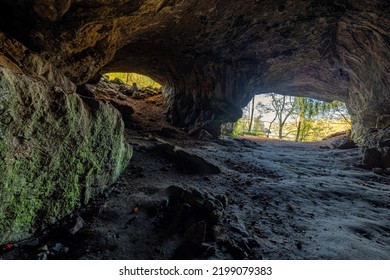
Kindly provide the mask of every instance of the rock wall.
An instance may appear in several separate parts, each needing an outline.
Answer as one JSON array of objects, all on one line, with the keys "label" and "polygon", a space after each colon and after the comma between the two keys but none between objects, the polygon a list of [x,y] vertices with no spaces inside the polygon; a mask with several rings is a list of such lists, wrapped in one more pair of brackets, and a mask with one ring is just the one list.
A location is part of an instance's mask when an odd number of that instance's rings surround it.
[{"label": "rock wall", "polygon": [[98,193],[115,180],[126,166],[133,151],[124,140],[123,131],[123,122],[118,111],[110,105],[90,99],[82,98],[75,93],[76,86],[51,65],[16,41],[0,33],[0,239],[0,243],[19,240],[30,235],[33,231],[53,222],[66,215]]},{"label": "rock wall", "polygon": [[77,84],[83,84],[100,72],[111,71],[133,71],[149,75],[165,85],[167,96],[168,114],[173,123],[182,126],[202,126],[213,132],[217,132],[221,122],[235,120],[241,113],[241,108],[256,94],[268,92],[313,97],[325,100],[339,100],[347,102],[353,116],[355,141],[361,142],[369,128],[388,126],[390,102],[389,46],[390,2],[381,0],[329,1],[300,0],[296,1],[244,0],[189,1],[185,0],[69,0],[65,1],[47,0],[21,1],[4,0],[1,5],[0,28],[44,56]]}]

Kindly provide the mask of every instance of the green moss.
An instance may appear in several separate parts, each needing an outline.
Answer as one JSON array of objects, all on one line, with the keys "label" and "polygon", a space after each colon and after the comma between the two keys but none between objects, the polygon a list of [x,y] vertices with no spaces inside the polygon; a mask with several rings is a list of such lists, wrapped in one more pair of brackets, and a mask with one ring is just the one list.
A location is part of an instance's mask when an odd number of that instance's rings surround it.
[{"label": "green moss", "polygon": [[8,105],[7,110],[13,121],[3,129],[3,136],[0,140],[0,243],[25,237],[32,231],[56,220],[71,212],[81,204],[89,201],[95,194],[100,192],[117,178],[126,166],[132,154],[132,150],[125,142],[123,134],[123,125],[119,113],[109,105],[98,102],[92,104],[84,102],[75,94],[66,95],[52,92],[41,82],[32,80],[24,76],[15,77],[2,71],[0,75],[0,93],[2,103]]}]

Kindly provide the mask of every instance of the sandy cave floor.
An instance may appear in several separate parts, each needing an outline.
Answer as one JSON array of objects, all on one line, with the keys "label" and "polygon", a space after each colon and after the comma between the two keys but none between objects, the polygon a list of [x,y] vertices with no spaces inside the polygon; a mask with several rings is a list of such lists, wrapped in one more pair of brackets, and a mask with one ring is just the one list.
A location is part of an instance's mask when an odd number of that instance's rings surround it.
[{"label": "sandy cave floor", "polygon": [[[21,243],[12,250],[2,254],[2,259],[36,259],[42,257],[42,250],[47,252],[47,259],[390,259],[390,178],[354,166],[362,161],[360,148],[347,150],[323,149],[328,143],[300,143],[261,139],[217,139],[204,141],[191,138],[182,130],[171,127],[164,119],[161,97],[152,97],[145,100],[127,100],[135,110],[130,127],[126,131],[126,138],[134,149],[134,155],[128,167],[117,182],[103,195],[73,214],[83,218],[86,225],[73,235],[64,230],[70,226],[65,222],[31,239]],[[214,223],[206,226],[203,244],[191,243],[185,230],[201,220],[210,221],[209,211],[221,210],[221,204],[224,210]],[[192,170],[191,162],[182,163],[168,152],[166,147],[175,147],[189,155],[207,162],[206,167]],[[178,201],[177,194],[178,190],[182,195],[191,194],[203,202],[198,205],[190,199]],[[191,236],[196,239],[203,233],[199,228]]]}]

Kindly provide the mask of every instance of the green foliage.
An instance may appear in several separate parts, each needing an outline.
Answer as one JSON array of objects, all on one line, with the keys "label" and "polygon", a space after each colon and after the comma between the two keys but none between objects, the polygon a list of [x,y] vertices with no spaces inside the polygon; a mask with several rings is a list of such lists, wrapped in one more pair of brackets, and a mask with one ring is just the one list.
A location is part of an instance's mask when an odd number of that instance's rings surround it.
[{"label": "green foliage", "polygon": [[[346,111],[345,106],[342,102],[335,101],[330,103],[328,102],[320,101],[305,97],[295,97],[296,103],[295,111],[296,124],[295,141],[308,141],[319,140],[332,133],[337,132],[338,129],[345,130],[350,129],[350,122],[341,111]],[[327,119],[327,123],[323,122]],[[321,133],[324,132],[329,134]]]},{"label": "green foliage", "polygon": [[139,88],[146,88],[148,87],[153,89],[155,88],[159,88],[162,86],[152,79],[150,77],[134,73],[107,73],[106,75],[108,76],[110,81],[114,80],[114,79],[118,78],[125,83],[131,85],[136,82]]},{"label": "green foliage", "polygon": [[263,136],[265,136],[264,125],[259,117],[254,118],[254,123],[252,128],[251,131],[248,131],[249,124],[250,120],[250,117],[246,116],[245,117],[238,120],[235,124],[234,129],[232,135],[232,137],[237,137],[241,135]]}]

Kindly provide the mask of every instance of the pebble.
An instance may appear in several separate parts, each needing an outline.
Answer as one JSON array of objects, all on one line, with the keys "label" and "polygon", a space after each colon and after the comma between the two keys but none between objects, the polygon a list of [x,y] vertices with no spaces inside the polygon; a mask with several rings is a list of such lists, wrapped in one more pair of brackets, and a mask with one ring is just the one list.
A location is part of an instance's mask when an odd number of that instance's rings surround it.
[{"label": "pebble", "polygon": [[47,253],[46,252],[42,252],[37,255],[38,256],[38,260],[47,260],[48,258]]},{"label": "pebble", "polygon": [[56,243],[54,247],[52,249],[58,253],[62,250],[64,246],[60,243]]},{"label": "pebble", "polygon": [[78,216],[75,224],[69,231],[69,233],[73,235],[75,234],[82,229],[85,225],[85,223],[81,216]]}]

